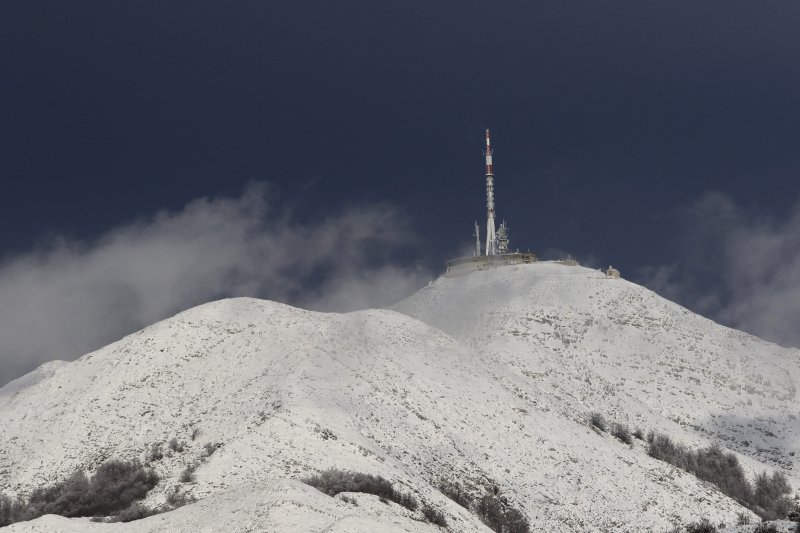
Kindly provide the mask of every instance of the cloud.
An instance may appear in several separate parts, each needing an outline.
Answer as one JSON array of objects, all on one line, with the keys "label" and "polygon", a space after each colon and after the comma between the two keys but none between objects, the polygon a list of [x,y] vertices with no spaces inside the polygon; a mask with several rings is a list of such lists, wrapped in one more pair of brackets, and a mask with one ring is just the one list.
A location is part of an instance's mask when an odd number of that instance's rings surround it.
[{"label": "cloud", "polygon": [[719,193],[708,193],[696,202],[680,210],[674,220],[680,252],[673,263],[644,270],[645,284],[663,295],[723,323],[784,345],[800,346],[800,262],[800,203],[783,216],[776,216],[757,209],[740,206],[729,196]]},{"label": "cloud", "polygon": [[177,212],[163,212],[114,228],[89,243],[57,238],[27,253],[0,262],[0,385],[52,359],[71,360],[149,324],[200,303],[228,296],[257,296],[323,310],[348,310],[389,304],[423,286],[432,277],[421,266],[398,260],[397,253],[417,247],[418,241],[402,215],[390,206],[352,207],[319,222],[304,222],[290,212],[275,210],[269,203],[270,190],[266,185],[252,185],[238,198],[196,199]]}]

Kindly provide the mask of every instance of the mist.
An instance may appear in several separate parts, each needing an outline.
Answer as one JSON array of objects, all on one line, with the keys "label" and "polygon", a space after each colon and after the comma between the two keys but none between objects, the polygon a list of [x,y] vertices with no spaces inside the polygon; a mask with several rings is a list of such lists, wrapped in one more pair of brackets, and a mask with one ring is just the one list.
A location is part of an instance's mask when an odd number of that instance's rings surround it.
[{"label": "mist", "polygon": [[342,311],[388,305],[424,286],[434,275],[418,264],[397,257],[414,257],[420,242],[401,212],[387,205],[348,208],[317,222],[306,222],[294,212],[276,208],[270,201],[272,193],[266,184],[252,184],[237,198],[198,198],[176,211],[163,211],[116,227],[87,242],[55,236],[32,250],[5,259],[0,265],[0,386],[50,360],[72,360],[136,330],[198,304],[225,297],[248,296],[267,298],[317,310]]},{"label": "mist", "polygon": [[644,284],[663,295],[719,322],[786,346],[800,347],[800,251],[800,202],[781,216],[758,208],[739,205],[729,195],[711,192],[677,211],[672,222],[675,228],[677,256],[672,263],[642,270]]}]

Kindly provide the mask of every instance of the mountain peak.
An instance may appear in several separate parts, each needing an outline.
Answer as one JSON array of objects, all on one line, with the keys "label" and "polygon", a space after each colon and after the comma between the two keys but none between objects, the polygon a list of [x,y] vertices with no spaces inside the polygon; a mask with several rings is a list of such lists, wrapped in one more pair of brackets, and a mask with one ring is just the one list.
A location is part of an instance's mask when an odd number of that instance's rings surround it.
[{"label": "mountain peak", "polygon": [[[265,300],[237,298],[204,304],[149,327],[71,363],[50,365],[0,397],[0,485],[14,495],[66,478],[75,469],[91,471],[108,458],[138,459],[152,466],[163,479],[144,503],[151,508],[162,505],[174,487],[201,500],[192,507],[221,529],[241,521],[261,530],[322,531],[427,530],[421,515],[357,492],[358,508],[297,482],[323,469],[338,468],[382,476],[429,507],[442,511],[451,531],[484,531],[481,521],[441,493],[440,483],[457,483],[475,496],[496,489],[540,530],[570,532],[588,525],[597,530],[666,530],[677,520],[734,521],[744,508],[705,483],[647,455],[645,444],[635,439],[630,446],[590,426],[593,412],[626,426],[664,434],[693,448],[719,442],[737,453],[750,473],[767,468],[795,472],[798,434],[794,380],[800,373],[798,354],[711,322],[637,285],[582,267],[534,263],[439,279],[389,310],[368,310],[345,314],[312,312]],[[131,523],[133,531],[192,531],[191,507]],[[14,531],[46,530],[51,525],[68,531],[77,522],[45,516]],[[292,506],[247,507],[248,493],[270,501],[296,501]],[[181,482],[181,472],[195,464],[194,481]],[[155,445],[166,451],[160,460],[148,453]],[[182,445],[172,451],[167,444],[173,438]]]}]

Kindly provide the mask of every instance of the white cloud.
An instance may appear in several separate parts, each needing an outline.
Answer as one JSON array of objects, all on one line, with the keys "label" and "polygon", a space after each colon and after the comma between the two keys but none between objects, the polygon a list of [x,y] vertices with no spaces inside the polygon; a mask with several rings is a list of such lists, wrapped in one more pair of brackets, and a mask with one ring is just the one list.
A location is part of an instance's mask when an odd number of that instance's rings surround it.
[{"label": "white cloud", "polygon": [[387,305],[424,285],[431,276],[417,265],[401,266],[391,260],[396,249],[415,245],[415,236],[398,212],[386,205],[349,209],[318,223],[304,223],[289,213],[276,211],[269,206],[267,186],[253,185],[238,198],[196,199],[177,212],[163,212],[113,229],[89,243],[57,238],[34,251],[13,257],[0,264],[0,385],[50,359],[73,359],[126,334],[196,304],[227,296],[258,296],[324,310],[350,310],[361,307]]},{"label": "white cloud", "polygon": [[729,196],[718,193],[708,193],[694,204],[680,211],[676,223],[681,252],[672,264],[646,270],[647,285],[665,296],[688,306],[721,322],[784,345],[800,346],[800,210],[800,204],[781,217],[737,205]]}]

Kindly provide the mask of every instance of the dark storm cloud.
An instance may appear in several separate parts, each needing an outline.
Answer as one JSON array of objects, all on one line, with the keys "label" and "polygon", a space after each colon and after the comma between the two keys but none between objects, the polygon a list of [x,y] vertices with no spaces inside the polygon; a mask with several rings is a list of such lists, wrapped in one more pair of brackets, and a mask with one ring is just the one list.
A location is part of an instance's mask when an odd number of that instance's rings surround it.
[{"label": "dark storm cloud", "polygon": [[159,213],[113,229],[90,243],[57,238],[36,250],[13,257],[0,264],[0,385],[43,362],[55,359],[72,359],[142,327],[193,305],[225,296],[261,296],[324,310],[344,310],[389,304],[425,284],[431,277],[420,268],[387,263],[393,249],[415,245],[416,239],[398,212],[387,206],[346,209],[318,223],[303,223],[290,213],[271,208],[267,186],[251,186],[238,198],[195,199],[179,211]]},{"label": "dark storm cloud", "polygon": [[705,195],[694,203],[679,210],[672,221],[680,251],[675,261],[660,267],[644,269],[646,284],[663,295],[721,322],[784,345],[800,346],[800,330],[797,326],[800,319],[800,202],[781,217],[757,208],[746,208],[736,203],[729,195],[713,192]]}]

